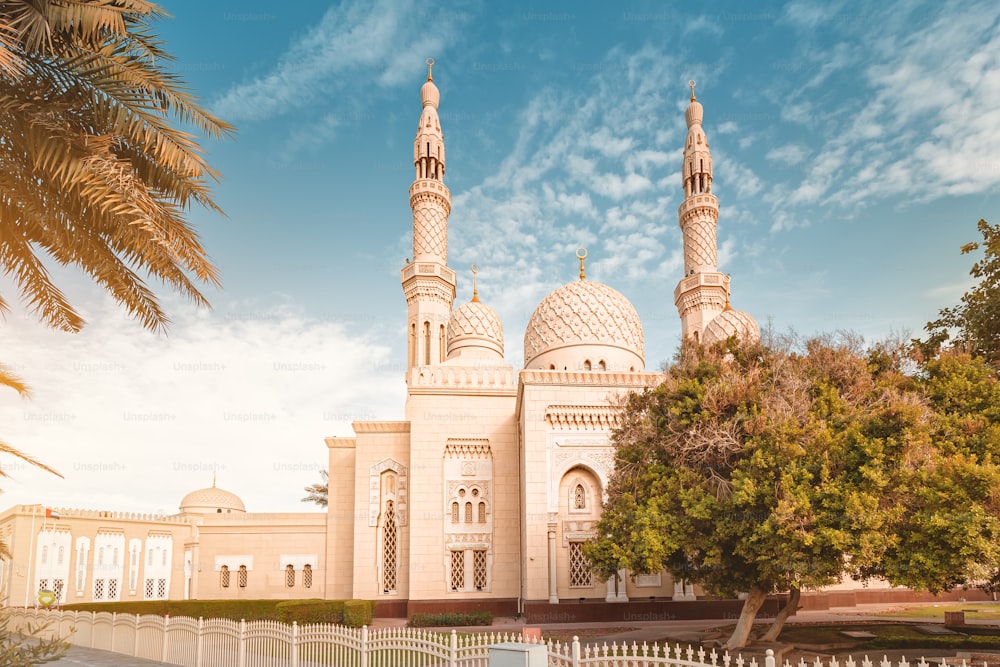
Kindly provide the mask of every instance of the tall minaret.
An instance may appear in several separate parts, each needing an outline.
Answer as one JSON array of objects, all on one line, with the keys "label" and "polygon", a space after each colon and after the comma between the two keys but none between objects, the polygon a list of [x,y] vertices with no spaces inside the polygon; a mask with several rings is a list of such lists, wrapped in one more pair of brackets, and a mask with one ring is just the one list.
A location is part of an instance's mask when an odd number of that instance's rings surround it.
[{"label": "tall minaret", "polygon": [[456,293],[456,273],[447,267],[447,230],[450,211],[450,192],[443,182],[445,170],[445,148],[437,110],[440,94],[432,78],[433,59],[428,58],[428,81],[421,87],[422,111],[414,144],[415,179],[410,188],[410,204],[413,214],[413,260],[402,269],[402,285],[408,308],[408,367],[441,363],[446,357],[446,330]]},{"label": "tall minaret", "polygon": [[692,337],[700,341],[709,322],[726,308],[729,289],[729,277],[718,271],[716,228],[719,211],[718,199],[711,193],[712,161],[708,142],[702,127],[703,107],[696,100],[694,92],[695,82],[690,80],[691,100],[686,112],[686,121],[688,129],[682,168],[682,180],[685,197],[678,210],[679,223],[683,233],[684,259],[684,276],[674,290],[675,302],[681,318],[683,338]]}]

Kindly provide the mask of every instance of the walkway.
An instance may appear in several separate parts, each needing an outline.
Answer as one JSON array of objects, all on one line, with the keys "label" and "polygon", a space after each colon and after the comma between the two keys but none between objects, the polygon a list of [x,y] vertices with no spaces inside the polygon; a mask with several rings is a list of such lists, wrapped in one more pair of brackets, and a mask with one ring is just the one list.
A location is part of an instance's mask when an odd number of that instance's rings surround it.
[{"label": "walkway", "polygon": [[[61,667],[162,667],[168,664],[101,650],[72,646],[63,658],[52,662],[44,663],[48,666]],[[175,664],[169,667],[177,667]]]}]

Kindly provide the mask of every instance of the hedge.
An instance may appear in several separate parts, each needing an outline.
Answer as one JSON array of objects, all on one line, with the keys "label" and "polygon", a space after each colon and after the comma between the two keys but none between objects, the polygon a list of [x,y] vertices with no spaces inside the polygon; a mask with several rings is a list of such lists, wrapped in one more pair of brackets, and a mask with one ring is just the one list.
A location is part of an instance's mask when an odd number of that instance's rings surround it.
[{"label": "hedge", "polygon": [[357,628],[366,625],[370,625],[373,619],[375,607],[375,602],[368,600],[349,600],[344,602],[343,611],[343,621],[346,626]]},{"label": "hedge", "polygon": [[440,613],[415,613],[410,619],[408,625],[412,627],[435,627],[442,626],[446,627],[467,626],[488,626],[492,624],[492,613],[487,611],[475,611],[467,613],[452,612]]},{"label": "hedge", "polygon": [[[72,611],[103,612],[200,618],[223,618],[235,620],[276,620],[288,623],[296,622],[300,624],[319,623],[331,623],[352,625],[360,617],[362,625],[371,623],[375,602],[362,600],[349,601],[333,600],[305,599],[301,600],[176,600],[134,601],[99,603],[79,603],[63,605],[61,609]],[[346,604],[353,603],[349,621],[346,617]]]}]

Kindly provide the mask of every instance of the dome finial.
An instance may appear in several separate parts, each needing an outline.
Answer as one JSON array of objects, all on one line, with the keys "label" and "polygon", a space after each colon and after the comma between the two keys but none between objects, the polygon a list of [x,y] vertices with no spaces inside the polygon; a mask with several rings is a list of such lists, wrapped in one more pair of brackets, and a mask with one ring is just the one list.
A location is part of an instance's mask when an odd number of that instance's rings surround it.
[{"label": "dome finial", "polygon": [[427,58],[425,61],[428,67],[428,72],[427,81],[433,81],[432,74],[432,70],[434,63],[434,58]]},{"label": "dome finial", "polygon": [[579,273],[580,280],[585,280],[585,271],[584,262],[588,254],[587,250],[581,246],[576,252],[576,255],[579,260],[580,264],[580,275]]},{"label": "dome finial", "polygon": [[473,275],[473,296],[471,301],[474,303],[478,303],[477,278],[476,278],[479,268],[477,264],[473,263],[470,267],[471,271]]},{"label": "dome finial", "polygon": [[695,92],[694,92],[696,84],[696,81],[692,79],[688,81],[688,84],[691,89],[691,102],[695,102],[696,101]]}]

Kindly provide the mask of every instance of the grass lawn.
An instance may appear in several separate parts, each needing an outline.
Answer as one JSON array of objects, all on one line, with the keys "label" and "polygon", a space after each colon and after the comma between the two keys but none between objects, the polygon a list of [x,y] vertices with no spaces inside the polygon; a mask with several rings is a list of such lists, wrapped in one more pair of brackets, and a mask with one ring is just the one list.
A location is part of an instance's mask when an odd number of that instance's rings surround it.
[{"label": "grass lawn", "polygon": [[971,603],[956,603],[913,605],[904,607],[900,609],[881,612],[877,615],[897,618],[943,620],[945,612],[967,611],[967,620],[986,620],[995,621],[1000,620],[1000,602],[975,602]]},{"label": "grass lawn", "polygon": [[996,636],[961,635],[935,636],[922,633],[911,624],[886,624],[791,625],[784,628],[779,638],[779,642],[801,645],[841,644],[851,642],[851,639],[841,634],[840,630],[852,630],[867,631],[877,636],[873,639],[861,641],[855,646],[859,650],[875,649],[924,648],[1000,650],[1000,633]]}]

